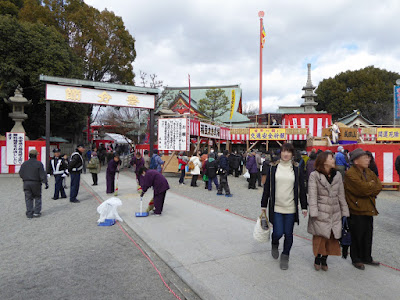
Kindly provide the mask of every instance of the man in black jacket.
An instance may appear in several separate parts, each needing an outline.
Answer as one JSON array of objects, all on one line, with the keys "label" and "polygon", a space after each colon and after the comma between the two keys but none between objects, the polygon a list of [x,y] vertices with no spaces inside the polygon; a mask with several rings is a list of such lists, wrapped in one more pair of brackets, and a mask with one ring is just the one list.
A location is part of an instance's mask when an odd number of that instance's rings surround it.
[{"label": "man in black jacket", "polygon": [[70,202],[73,203],[79,203],[80,201],[76,198],[78,194],[79,190],[80,181],[80,177],[83,167],[83,163],[84,163],[82,155],[83,154],[85,150],[84,146],[81,144],[77,146],[76,152],[72,153],[70,162],[68,166],[68,169],[71,176],[71,181]]},{"label": "man in black jacket", "polygon": [[48,168],[48,172],[46,172],[50,175],[54,175],[55,179],[55,187],[54,196],[51,198],[56,201],[59,197],[60,192],[61,194],[61,198],[67,198],[63,185],[63,178],[67,176],[67,168],[68,168],[67,164],[64,160],[60,155],[61,150],[59,149],[55,149],[53,150],[54,156],[50,161]]},{"label": "man in black jacket", "polygon": [[229,172],[229,163],[228,150],[224,150],[223,155],[220,157],[219,162],[218,172],[219,178],[220,179],[218,188],[217,193],[217,195],[223,195],[222,192],[223,188],[225,191],[225,196],[228,197],[232,197],[232,195],[230,192],[230,190],[227,177]]},{"label": "man in black jacket", "polygon": [[37,150],[34,149],[29,151],[29,160],[23,163],[20,169],[19,174],[23,181],[23,186],[25,195],[26,207],[27,209],[26,214],[27,218],[40,217],[41,215],[42,200],[41,199],[41,184],[44,183],[45,185],[45,189],[48,189],[47,176],[42,163],[37,160],[37,156],[38,154]]}]

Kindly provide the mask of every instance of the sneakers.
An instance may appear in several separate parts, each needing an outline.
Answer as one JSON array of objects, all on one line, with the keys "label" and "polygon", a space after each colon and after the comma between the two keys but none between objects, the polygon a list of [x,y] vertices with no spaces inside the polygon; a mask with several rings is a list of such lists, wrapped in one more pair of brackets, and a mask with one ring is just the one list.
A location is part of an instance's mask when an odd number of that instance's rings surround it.
[{"label": "sneakers", "polygon": [[34,213],[33,216],[35,218],[39,218],[41,215],[41,213]]},{"label": "sneakers", "polygon": [[278,259],[279,257],[278,245],[272,244],[271,253],[271,254],[274,259]]},{"label": "sneakers", "polygon": [[231,194],[226,194],[225,197],[233,197],[233,195]]},{"label": "sneakers", "polygon": [[222,196],[224,194],[220,193],[215,194],[218,196]]}]

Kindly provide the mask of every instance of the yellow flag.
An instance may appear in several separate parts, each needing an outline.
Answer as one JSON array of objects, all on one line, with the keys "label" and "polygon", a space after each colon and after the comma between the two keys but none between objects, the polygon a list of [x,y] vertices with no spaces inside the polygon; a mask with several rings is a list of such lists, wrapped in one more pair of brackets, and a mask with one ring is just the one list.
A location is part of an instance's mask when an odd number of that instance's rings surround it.
[{"label": "yellow flag", "polygon": [[235,105],[235,90],[232,90],[231,102],[231,106],[230,119],[232,119]]}]

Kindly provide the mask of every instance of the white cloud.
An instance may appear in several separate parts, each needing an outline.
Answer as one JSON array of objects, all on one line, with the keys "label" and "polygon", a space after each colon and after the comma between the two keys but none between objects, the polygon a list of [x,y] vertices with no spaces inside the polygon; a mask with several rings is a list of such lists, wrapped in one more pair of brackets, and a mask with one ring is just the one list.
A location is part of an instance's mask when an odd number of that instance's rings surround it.
[{"label": "white cloud", "polygon": [[396,72],[400,72],[400,45],[397,41],[398,13],[400,9],[400,1],[394,0],[368,1],[354,0],[320,1],[314,0],[261,2],[257,0],[237,1],[194,0],[190,1],[179,0],[163,1],[150,0],[145,2],[136,0],[130,1],[115,0],[111,2],[103,0],[86,0],[85,2],[101,10],[105,8],[122,17],[127,28],[136,40],[137,59],[134,63],[134,71],[138,74],[140,70],[150,73],[154,73],[169,86],[183,86],[188,84],[187,74],[190,73],[192,86],[232,84],[241,84],[244,101],[258,105],[259,91],[259,19],[257,15],[259,10],[265,10],[264,24],[267,34],[266,46],[263,51],[263,112],[274,112],[279,105],[297,105],[301,103],[302,88],[307,80],[307,63],[312,62],[312,84],[317,85],[322,79],[332,77],[341,72],[363,68],[370,65]]}]

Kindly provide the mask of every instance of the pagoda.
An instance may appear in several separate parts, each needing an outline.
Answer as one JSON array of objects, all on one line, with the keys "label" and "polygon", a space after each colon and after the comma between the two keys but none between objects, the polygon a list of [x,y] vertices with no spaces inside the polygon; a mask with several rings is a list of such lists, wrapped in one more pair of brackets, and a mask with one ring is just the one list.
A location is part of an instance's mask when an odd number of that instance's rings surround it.
[{"label": "pagoda", "polygon": [[304,102],[301,105],[301,107],[304,107],[304,112],[307,113],[315,113],[316,111],[315,106],[319,105],[318,104],[315,100],[316,96],[318,95],[314,93],[314,88],[315,90],[316,86],[313,86],[311,79],[311,64],[309,63],[307,64],[308,70],[308,76],[306,84],[302,89],[303,91],[304,89],[304,95],[303,93],[302,98],[304,98]]}]

